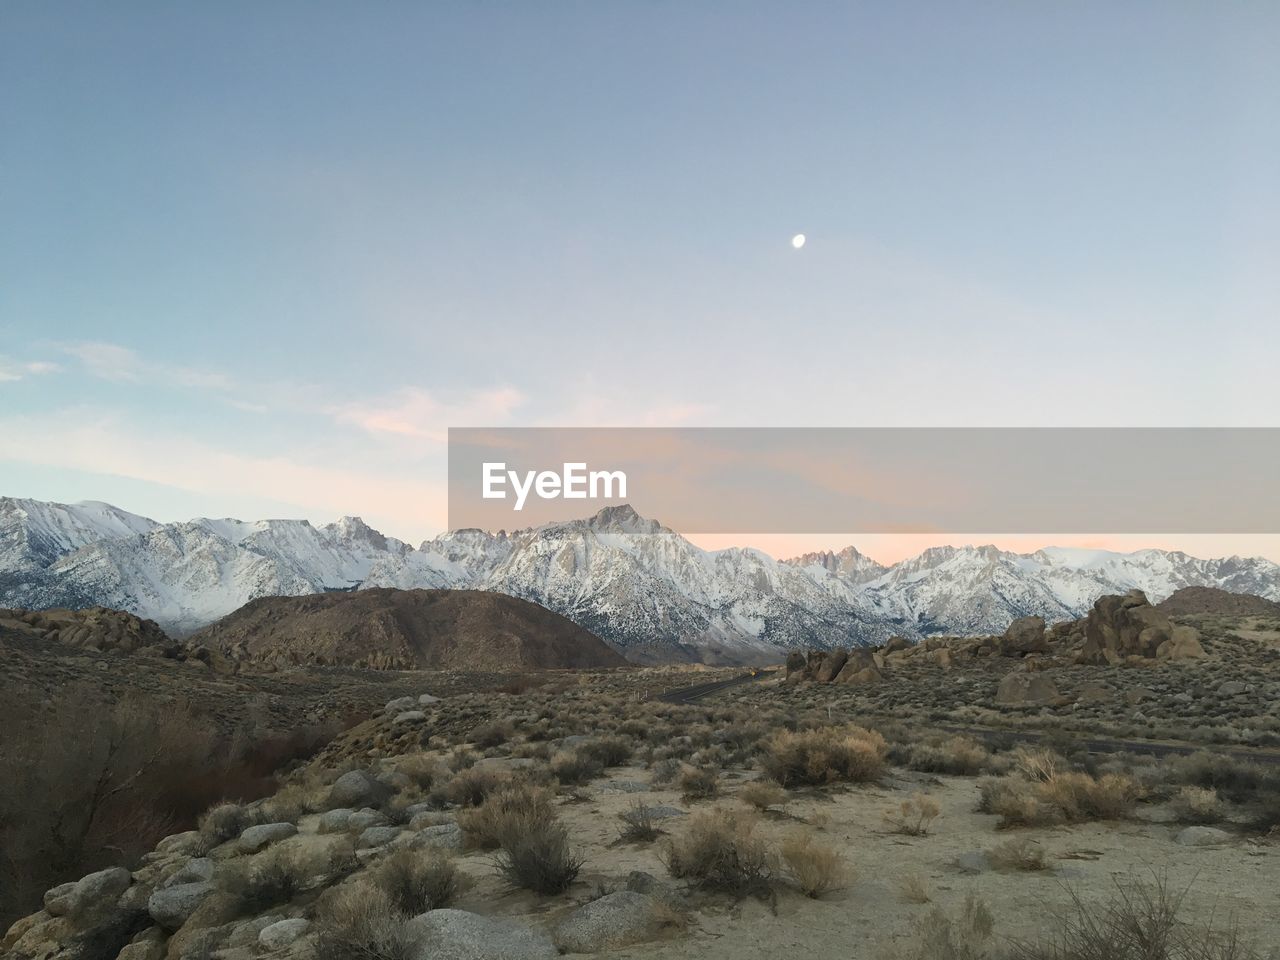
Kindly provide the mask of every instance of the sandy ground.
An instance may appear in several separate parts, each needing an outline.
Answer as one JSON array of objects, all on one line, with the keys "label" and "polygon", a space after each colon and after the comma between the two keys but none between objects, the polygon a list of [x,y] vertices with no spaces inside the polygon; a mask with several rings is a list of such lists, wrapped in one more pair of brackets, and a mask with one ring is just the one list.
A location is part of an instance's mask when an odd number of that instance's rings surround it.
[{"label": "sandy ground", "polygon": [[[1189,848],[1172,841],[1180,826],[1146,820],[997,832],[996,817],[975,813],[976,780],[898,772],[882,786],[856,787],[830,794],[801,796],[761,822],[760,828],[776,838],[807,825],[848,860],[856,875],[851,887],[815,902],[787,889],[780,895],[775,909],[754,899],[734,905],[722,898],[700,903],[684,936],[610,951],[612,957],[726,958],[829,957],[887,957],[935,905],[956,912],[970,890],[986,900],[995,916],[997,938],[1030,938],[1046,929],[1050,911],[1068,902],[1068,885],[1078,888],[1088,900],[1110,897],[1115,877],[1166,875],[1173,889],[1193,888],[1182,911],[1188,921],[1235,916],[1246,936],[1265,951],[1280,944],[1280,846],[1240,841],[1221,847]],[[608,789],[611,782],[648,782],[647,770],[621,768],[588,789],[592,802],[565,803],[559,811],[587,862],[568,897],[577,903],[591,899],[600,886],[619,888],[630,870],[644,870],[665,879],[656,844],[619,844],[617,816],[638,799],[688,809],[742,806],[731,794],[753,775],[728,780],[724,798],[689,805],[672,790],[631,793]],[[487,854],[468,854],[460,863],[478,881],[458,907],[483,913],[519,916],[532,924],[550,924],[568,907],[504,889]],[[1041,873],[987,871],[976,875],[962,873],[953,863],[959,854],[991,847],[1016,834],[1028,836],[1042,844],[1054,869]],[[937,800],[943,812],[927,837],[907,837],[889,832],[883,813],[921,789]],[[898,890],[903,877],[914,874],[923,879],[932,895],[932,904],[905,903]],[[682,829],[678,820],[669,822],[672,833]]]}]

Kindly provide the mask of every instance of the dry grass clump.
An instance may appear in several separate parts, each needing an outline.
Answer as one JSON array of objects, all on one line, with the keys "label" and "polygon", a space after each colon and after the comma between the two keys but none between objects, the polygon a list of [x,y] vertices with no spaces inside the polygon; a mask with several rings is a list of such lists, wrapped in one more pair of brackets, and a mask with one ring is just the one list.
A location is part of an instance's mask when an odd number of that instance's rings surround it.
[{"label": "dry grass clump", "polygon": [[765,742],[761,759],[765,774],[784,787],[799,785],[819,785],[840,782],[867,782],[876,780],[883,774],[888,747],[884,739],[878,732],[854,726],[846,728],[829,727],[799,732],[781,731]]},{"label": "dry grass clump", "polygon": [[449,852],[434,847],[430,847],[422,851],[403,849],[390,854],[377,868],[373,878],[374,882],[387,896],[393,908],[401,914],[411,917],[427,911],[450,906],[469,884],[468,877],[459,873]]},{"label": "dry grass clump", "polygon": [[988,852],[988,857],[995,869],[1033,872],[1043,871],[1049,868],[1043,848],[1037,842],[1025,837],[1016,837],[999,844]]},{"label": "dry grass clump", "polygon": [[1126,774],[1109,773],[1096,778],[1086,773],[1058,772],[1043,780],[1028,780],[1015,776],[985,779],[979,783],[980,798],[978,810],[1001,816],[1000,826],[1036,826],[1067,822],[1121,819],[1129,815],[1144,791],[1138,781]]},{"label": "dry grass clump", "polygon": [[657,825],[652,813],[652,808],[642,801],[635,801],[628,810],[618,815],[623,824],[620,833],[620,839],[626,842],[652,842],[663,832]]},{"label": "dry grass clump", "polygon": [[514,733],[513,723],[509,720],[495,720],[476,727],[471,733],[470,738],[472,743],[481,749],[490,749],[501,746],[509,741]]},{"label": "dry grass clump", "polygon": [[634,751],[631,741],[619,736],[603,736],[583,743],[578,748],[578,752],[596,763],[603,768],[609,768],[623,765],[629,761]]},{"label": "dry grass clump", "polygon": [[655,785],[664,785],[673,782],[680,772],[683,764],[675,757],[670,757],[654,761],[650,769],[650,782]]},{"label": "dry grass clump", "polygon": [[485,849],[494,849],[506,846],[524,833],[536,831],[552,824],[556,818],[549,791],[522,783],[508,783],[489,795],[479,806],[460,811],[456,820],[469,846]]},{"label": "dry grass clump", "polygon": [[940,814],[941,810],[937,802],[925,794],[915,794],[900,804],[897,810],[886,811],[883,818],[895,833],[913,836],[926,836],[934,822]]},{"label": "dry grass clump", "polygon": [[807,832],[790,836],[781,843],[779,850],[783,866],[788,876],[807,897],[817,899],[829,892],[844,888],[850,881],[852,874],[847,864],[831,847],[815,843],[812,835]]},{"label": "dry grass clump", "polygon": [[975,776],[987,769],[991,756],[987,747],[974,739],[962,736],[954,736],[937,743],[914,743],[907,748],[904,765],[917,771],[963,776]]},{"label": "dry grass clump", "polygon": [[1226,754],[1200,751],[1171,761],[1168,770],[1173,782],[1215,790],[1221,795],[1237,802],[1246,802],[1267,789],[1280,790],[1280,782],[1271,782],[1267,770],[1255,763],[1239,759]]},{"label": "dry grass clump", "polygon": [[568,888],[576,878],[584,860],[570,849],[567,831],[562,824],[555,821],[538,825],[516,836],[506,838],[496,862],[499,870],[511,885],[545,895],[559,894]]},{"label": "dry grass clump", "polygon": [[490,768],[472,766],[458,772],[444,787],[444,796],[451,802],[461,806],[477,806],[483,803],[490,794],[510,784],[512,777],[509,772]]},{"label": "dry grass clump", "polygon": [[567,786],[581,786],[600,776],[603,771],[601,765],[593,758],[582,751],[558,751],[551,759],[549,765],[551,773],[560,784]]},{"label": "dry grass clump", "polygon": [[768,780],[755,780],[741,788],[736,794],[737,798],[762,812],[771,807],[781,805],[788,801],[788,793],[778,784]]},{"label": "dry grass clump", "polygon": [[411,960],[417,953],[415,940],[405,926],[406,917],[398,911],[384,890],[366,883],[359,883],[336,891],[334,896],[324,898],[318,906],[317,919],[319,934],[315,948],[317,960]]},{"label": "dry grass clump", "polygon": [[408,777],[416,787],[423,791],[430,791],[436,779],[438,771],[438,765],[435,759],[419,754],[402,758],[397,765],[396,769]]},{"label": "dry grass clump", "polygon": [[260,812],[238,803],[222,803],[205,812],[198,820],[198,829],[201,834],[206,848],[210,849],[236,838],[247,828],[264,822]]},{"label": "dry grass clump", "polygon": [[898,881],[897,888],[900,899],[907,903],[920,904],[931,902],[931,894],[926,880],[916,872],[902,877]]},{"label": "dry grass clump", "polygon": [[310,872],[295,850],[277,849],[243,861],[234,861],[224,866],[217,876],[218,886],[228,898],[236,916],[253,916],[272,908],[290,903],[302,890]]},{"label": "dry grass clump", "polygon": [[1077,890],[1071,890],[1071,906],[1055,915],[1053,932],[1038,940],[1013,944],[1010,960],[1261,960],[1261,955],[1241,939],[1236,927],[1219,928],[1212,922],[1203,926],[1189,924],[1180,919],[1187,890],[1172,892],[1163,877],[1155,877],[1150,881],[1117,878],[1115,891],[1102,902],[1085,902]]},{"label": "dry grass clump", "polygon": [[719,780],[717,771],[710,768],[703,768],[685,765],[681,770],[678,780],[678,785],[686,802],[717,797],[719,790]]},{"label": "dry grass clump", "polygon": [[[994,918],[987,904],[969,892],[957,917],[950,917],[940,908],[934,908],[921,924],[915,937],[900,956],[905,960],[981,960],[994,955],[991,942],[994,925]],[[1101,955],[1094,960],[1105,960]]]},{"label": "dry grass clump", "polygon": [[764,897],[771,894],[776,858],[768,843],[754,833],[757,817],[744,811],[728,811],[718,808],[693,815],[681,835],[667,841],[662,852],[662,858],[670,874],[676,878],[689,880],[701,888],[742,896],[753,895]]},{"label": "dry grass clump", "polygon": [[1223,818],[1223,804],[1218,795],[1216,789],[1187,786],[1180,789],[1173,799],[1173,808],[1179,819],[1185,822],[1204,824],[1218,822]]}]

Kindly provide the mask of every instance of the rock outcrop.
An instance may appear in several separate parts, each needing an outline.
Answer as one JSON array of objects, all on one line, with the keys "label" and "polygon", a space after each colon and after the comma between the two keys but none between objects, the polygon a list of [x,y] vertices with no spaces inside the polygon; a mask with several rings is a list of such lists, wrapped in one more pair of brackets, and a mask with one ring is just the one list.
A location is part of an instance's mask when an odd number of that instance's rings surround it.
[{"label": "rock outcrop", "polygon": [[1123,596],[1109,595],[1098,599],[1086,620],[1084,630],[1085,640],[1078,657],[1080,663],[1099,665],[1123,663],[1128,658],[1155,659],[1190,659],[1204,656],[1197,631],[1191,627],[1174,625],[1167,615],[1150,603],[1143,591],[1133,590]]}]

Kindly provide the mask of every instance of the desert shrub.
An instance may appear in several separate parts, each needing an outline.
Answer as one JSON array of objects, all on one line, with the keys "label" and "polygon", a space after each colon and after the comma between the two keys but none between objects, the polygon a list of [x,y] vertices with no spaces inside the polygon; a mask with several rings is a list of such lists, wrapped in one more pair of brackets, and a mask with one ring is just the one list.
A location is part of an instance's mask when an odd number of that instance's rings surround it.
[{"label": "desert shrub", "polygon": [[450,802],[463,806],[476,806],[482,804],[488,795],[511,783],[512,778],[510,772],[489,768],[472,766],[457,772],[444,788],[444,795]]},{"label": "desert shrub", "polygon": [[920,874],[912,873],[901,877],[896,885],[900,899],[908,903],[921,904],[931,902],[931,894],[926,880]]},{"label": "desert shrub", "polygon": [[511,885],[545,895],[559,894],[568,888],[576,878],[584,860],[570,849],[567,831],[559,822],[550,822],[507,839],[496,861],[499,871]]},{"label": "desert shrub", "polygon": [[302,889],[307,876],[307,868],[295,852],[288,850],[271,850],[259,856],[228,863],[217,874],[218,886],[233,905],[234,914],[241,917],[257,915],[273,907],[289,904]]},{"label": "desert shrub", "polygon": [[550,760],[549,767],[552,774],[559,783],[568,786],[576,786],[583,785],[600,776],[603,772],[601,766],[595,759],[580,751],[558,751]]},{"label": "desert shrub", "polygon": [[672,783],[680,773],[682,765],[678,759],[671,757],[655,761],[651,766],[650,777],[651,783],[659,786]]},{"label": "desert shrub", "polygon": [[906,751],[905,765],[918,771],[965,776],[976,776],[987,767],[990,756],[989,750],[981,743],[968,737],[955,736],[938,743],[912,743]]},{"label": "desert shrub", "polygon": [[1013,751],[1012,757],[1016,769],[1028,779],[1041,782],[1047,781],[1071,769],[1069,761],[1052,749],[1020,746]]},{"label": "desert shrub", "polygon": [[1115,881],[1116,892],[1101,902],[1085,902],[1077,890],[1072,890],[1070,907],[1055,914],[1051,933],[1035,941],[1014,943],[1010,960],[1261,960],[1260,954],[1242,941],[1235,927],[1202,926],[1189,924],[1180,919],[1187,890],[1172,892],[1163,878],[1156,875],[1150,882],[1118,877]]},{"label": "desert shrub", "polygon": [[466,877],[458,872],[452,857],[445,851],[434,846],[422,851],[403,849],[390,854],[378,867],[374,875],[374,882],[387,896],[393,908],[406,916],[415,916],[426,911],[450,906],[465,887]]},{"label": "desert shrub", "polygon": [[1223,814],[1222,803],[1215,789],[1190,786],[1185,786],[1180,789],[1173,799],[1173,808],[1179,819],[1185,822],[1198,823],[1212,823],[1221,820]]},{"label": "desert shrub", "polygon": [[488,795],[481,805],[458,812],[457,821],[469,845],[483,849],[494,849],[504,846],[524,832],[536,831],[555,822],[555,816],[550,796],[546,790],[521,783],[510,783]]},{"label": "desert shrub", "polygon": [[918,928],[916,935],[902,954],[903,960],[981,960],[994,954],[991,947],[994,918],[988,906],[970,892],[957,917],[951,917],[939,907],[932,910]]},{"label": "desert shrub", "polygon": [[238,803],[222,803],[205,812],[198,820],[198,829],[210,846],[216,846],[236,838],[248,827],[264,822],[259,812]]},{"label": "desert shrub", "polygon": [[627,842],[650,842],[656,839],[662,832],[653,816],[651,807],[642,801],[635,801],[628,810],[618,815],[623,824],[620,833],[620,839]]},{"label": "desert shrub", "polygon": [[841,729],[831,727],[799,732],[781,731],[764,743],[762,765],[767,775],[784,787],[799,785],[817,785],[838,782],[866,782],[878,779],[884,772],[887,744],[877,732],[857,727]]},{"label": "desert shrub", "polygon": [[884,815],[884,819],[894,832],[912,836],[925,836],[941,812],[940,807],[933,799],[923,794],[917,794],[903,801],[897,809],[888,811]]},{"label": "desert shrub", "polygon": [[1037,843],[1025,837],[1016,837],[999,844],[988,853],[989,860],[997,869],[1033,872],[1048,869],[1043,848]]},{"label": "desert shrub", "polygon": [[472,743],[482,749],[488,749],[500,746],[508,742],[512,737],[514,730],[511,720],[496,720],[479,726],[473,730],[470,736]]},{"label": "desert shrub", "polygon": [[1118,819],[1128,816],[1144,791],[1139,783],[1129,775],[1109,773],[1096,778],[1086,773],[1054,773],[1046,780],[1032,781],[1016,776],[983,779],[979,783],[979,811],[1001,816],[1000,827],[1046,825],[1064,822]]},{"label": "desert shrub", "polygon": [[1172,761],[1169,768],[1170,775],[1178,783],[1214,790],[1220,795],[1237,802],[1246,802],[1265,789],[1280,790],[1280,783],[1271,782],[1266,770],[1256,763],[1239,759],[1228,754],[1198,751],[1194,754]]},{"label": "desert shrub", "polygon": [[778,784],[768,780],[755,780],[741,788],[736,795],[739,799],[760,811],[764,811],[770,807],[784,804],[788,798],[787,792]]},{"label": "desert shrub", "polygon": [[763,897],[771,894],[776,858],[768,843],[754,833],[756,816],[742,811],[717,810],[692,815],[684,832],[664,845],[662,858],[670,874],[679,879],[687,879],[700,887],[739,896],[755,895]]},{"label": "desert shrub", "polygon": [[819,898],[828,892],[842,888],[848,884],[851,874],[845,861],[829,846],[815,843],[811,833],[792,835],[781,843],[780,848],[781,861],[788,876],[805,895],[811,898]]},{"label": "desert shrub", "polygon": [[315,949],[317,960],[412,960],[417,953],[415,941],[406,928],[405,917],[396,909],[388,895],[379,888],[363,882],[335,891],[335,895],[322,901],[317,912],[318,936]]},{"label": "desert shrub", "polygon": [[630,761],[633,751],[632,743],[620,736],[606,736],[596,738],[580,745],[577,751],[604,768],[620,766]]},{"label": "desert shrub", "polygon": [[713,769],[697,767],[686,765],[682,769],[678,779],[678,786],[682,793],[683,798],[687,801],[714,798],[719,792],[719,781],[717,771]]},{"label": "desert shrub", "polygon": [[435,781],[437,773],[437,765],[434,760],[424,755],[412,755],[401,759],[396,768],[401,773],[405,774],[420,790],[427,791],[431,789]]}]

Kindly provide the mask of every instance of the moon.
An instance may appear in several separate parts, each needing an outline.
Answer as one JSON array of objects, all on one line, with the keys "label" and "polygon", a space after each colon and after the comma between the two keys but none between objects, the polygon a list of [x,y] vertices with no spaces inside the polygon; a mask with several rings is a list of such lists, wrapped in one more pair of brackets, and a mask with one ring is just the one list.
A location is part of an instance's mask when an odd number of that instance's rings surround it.
[{"label": "moon", "polygon": [[804,246],[806,241],[806,236],[802,233],[794,235],[791,239],[791,245],[798,250]]}]

